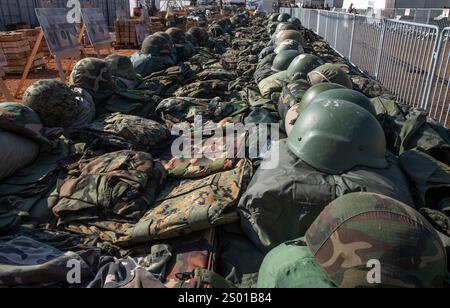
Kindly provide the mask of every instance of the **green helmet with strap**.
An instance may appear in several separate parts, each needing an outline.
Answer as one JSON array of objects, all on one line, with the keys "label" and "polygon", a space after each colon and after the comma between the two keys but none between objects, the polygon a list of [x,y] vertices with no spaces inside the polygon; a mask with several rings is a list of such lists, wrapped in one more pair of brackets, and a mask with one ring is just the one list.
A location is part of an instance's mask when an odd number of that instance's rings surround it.
[{"label": "green helmet with strap", "polygon": [[291,15],[287,13],[282,13],[278,16],[277,20],[280,22],[287,22],[291,17]]},{"label": "green helmet with strap", "polygon": [[322,172],[333,175],[338,175],[346,172],[358,166],[373,168],[386,168],[388,164],[386,158],[386,141],[383,129],[377,119],[369,112],[363,108],[353,103],[341,100],[328,100],[312,104],[301,113],[287,142],[290,150],[300,159],[314,168]]},{"label": "green helmet with strap", "polygon": [[342,70],[340,65],[336,64],[327,63],[315,69],[308,74],[308,79],[312,85],[324,82],[330,82],[339,84],[349,89],[353,89],[353,84],[350,77]]},{"label": "green helmet with strap", "polygon": [[298,30],[300,30],[302,28],[302,24],[299,18],[295,17],[291,17],[288,21],[290,23],[294,25],[297,29]]},{"label": "green helmet with strap", "polygon": [[297,30],[297,29],[293,24],[286,22],[280,22],[277,26],[275,33],[276,34],[277,34],[282,31],[287,30]]},{"label": "green helmet with strap", "polygon": [[304,39],[302,33],[296,30],[285,30],[278,32],[275,38],[275,42],[274,42],[276,47],[278,46],[284,41],[288,39],[297,41],[298,42],[303,46],[304,46]]},{"label": "green helmet with strap", "polygon": [[328,90],[321,93],[311,101],[307,104],[302,102],[302,103],[299,107],[299,113],[306,109],[309,105],[321,101],[333,101],[337,99],[346,101],[351,102],[360,106],[369,111],[372,115],[376,116],[376,110],[371,102],[366,96],[359,92],[352,90],[344,88],[333,88],[335,89]]},{"label": "green helmet with strap", "polygon": [[344,89],[344,87],[340,85],[333,83],[320,83],[310,87],[303,96],[299,106],[303,109],[310,105],[313,100],[319,95],[324,92],[327,91],[334,89]]},{"label": "green helmet with strap", "polygon": [[273,71],[277,72],[287,70],[287,69],[293,60],[299,55],[300,55],[300,52],[295,50],[286,50],[279,53],[278,53],[273,62],[272,69]]},{"label": "green helmet with strap", "polygon": [[[305,239],[310,250],[316,259],[336,286],[344,288],[378,288],[383,287],[394,288],[442,288],[447,277],[447,258],[446,251],[440,238],[434,228],[420,213],[408,206],[392,198],[373,193],[357,192],[340,197],[324,209],[307,232]],[[371,274],[377,271],[379,276]]]},{"label": "green helmet with strap", "polygon": [[309,54],[302,54],[295,58],[292,62],[287,70],[287,75],[290,80],[293,81],[301,79],[307,79],[307,76],[311,71],[320,66],[324,63],[323,60],[316,56]]}]

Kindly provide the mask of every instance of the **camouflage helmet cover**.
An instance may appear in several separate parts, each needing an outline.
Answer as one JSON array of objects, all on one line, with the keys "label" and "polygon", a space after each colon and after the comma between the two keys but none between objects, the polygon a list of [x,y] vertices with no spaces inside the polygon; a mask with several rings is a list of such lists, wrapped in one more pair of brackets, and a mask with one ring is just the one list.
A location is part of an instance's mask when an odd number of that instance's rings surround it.
[{"label": "camouflage helmet cover", "polygon": [[29,138],[35,141],[41,141],[45,139],[42,134],[43,130],[43,125],[37,113],[30,108],[20,103],[7,102],[5,103],[0,103],[0,129],[14,133],[18,134],[24,137]]},{"label": "camouflage helmet cover", "polygon": [[71,74],[69,82],[70,86],[78,87],[89,91],[92,96],[95,100],[102,100],[110,96],[114,90],[114,85],[107,61],[95,58],[86,58],[81,60],[75,65]]},{"label": "camouflage helmet cover", "polygon": [[201,46],[206,43],[209,39],[209,35],[207,31],[203,28],[197,27],[191,27],[187,32],[187,34],[191,35],[194,40],[194,42],[193,43],[199,46]]},{"label": "camouflage helmet cover", "polygon": [[[447,260],[446,251],[439,236],[432,226],[423,216],[413,209],[394,199],[374,193],[353,193],[344,196],[332,202],[319,216],[307,232],[306,241],[312,253],[325,270],[330,278],[337,286],[345,288],[364,287],[396,287],[419,288],[443,287],[447,274]],[[381,284],[370,284],[367,278],[371,268],[370,261],[378,261],[381,272]]]},{"label": "camouflage helmet cover", "polygon": [[22,100],[23,104],[36,112],[41,120],[44,126],[49,128],[58,127],[70,127],[75,120],[78,112],[78,102],[76,93],[64,83],[57,80],[48,79],[46,80],[40,80],[32,84],[25,92]]},{"label": "camouflage helmet cover", "polygon": [[110,70],[112,76],[119,77],[126,79],[133,80],[138,80],[139,78],[138,74],[135,71],[132,63],[130,58],[124,55],[112,54],[105,58]]},{"label": "camouflage helmet cover", "polygon": [[169,34],[172,40],[175,44],[184,44],[186,39],[186,37],[184,31],[179,28],[175,27],[173,27],[166,30],[166,33]]},{"label": "camouflage helmet cover", "polygon": [[148,54],[154,56],[159,56],[167,54],[170,54],[173,50],[173,46],[172,42],[168,40],[165,36],[161,35],[154,34],[149,36],[144,40],[144,41],[142,45],[141,52],[144,54]]},{"label": "camouflage helmet cover", "polygon": [[349,76],[345,72],[345,71],[341,69],[340,65],[336,64],[327,63],[315,69],[308,74],[308,79],[312,85],[323,82],[331,82],[335,83],[340,84],[349,89],[353,89],[353,84]]}]

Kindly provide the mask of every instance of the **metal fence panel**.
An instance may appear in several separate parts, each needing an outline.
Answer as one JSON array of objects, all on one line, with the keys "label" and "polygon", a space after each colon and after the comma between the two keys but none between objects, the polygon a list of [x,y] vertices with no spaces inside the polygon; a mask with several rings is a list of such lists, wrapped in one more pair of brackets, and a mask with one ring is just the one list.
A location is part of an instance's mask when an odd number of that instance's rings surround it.
[{"label": "metal fence panel", "polygon": [[327,25],[328,21],[327,16],[327,12],[322,11],[318,11],[318,18],[317,31],[318,35],[319,35],[325,38],[326,36]]},{"label": "metal fence panel", "polygon": [[450,127],[450,26],[442,31],[439,40],[439,56],[437,59],[436,64],[437,64],[430,87],[430,92],[431,94],[429,103],[427,107],[431,116],[448,127]]},{"label": "metal fence panel", "polygon": [[351,14],[337,14],[337,24],[336,29],[338,33],[336,37],[337,39],[335,49],[342,55],[348,59],[350,58],[351,54],[350,52],[352,47],[353,37],[354,24],[355,16]]},{"label": "metal fence panel", "polygon": [[338,17],[339,13],[332,12],[328,12],[326,16],[328,21],[326,33],[326,38],[330,45],[331,46],[335,49],[336,49],[336,42],[338,31]]},{"label": "metal fence panel", "polygon": [[381,43],[383,31],[383,21],[365,16],[355,15],[355,25],[353,39],[353,43],[351,51],[351,57],[349,60],[370,76],[376,77],[380,45]]},{"label": "metal fence panel", "polygon": [[377,75],[379,81],[389,90],[396,95],[399,101],[412,106],[425,108],[429,95],[428,89],[429,81],[432,75],[435,53],[438,41],[439,28],[435,26],[391,20],[385,21],[385,28],[384,41],[381,50],[381,61],[379,71]]}]

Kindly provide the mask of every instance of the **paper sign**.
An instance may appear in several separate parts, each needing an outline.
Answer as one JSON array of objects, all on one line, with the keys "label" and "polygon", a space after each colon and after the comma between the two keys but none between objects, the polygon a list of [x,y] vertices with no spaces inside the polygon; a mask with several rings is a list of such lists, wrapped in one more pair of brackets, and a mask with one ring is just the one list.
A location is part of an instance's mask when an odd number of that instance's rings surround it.
[{"label": "paper sign", "polygon": [[148,25],[144,24],[137,24],[135,27],[136,31],[137,41],[139,45],[143,45],[142,44],[146,38],[146,37],[150,35]]},{"label": "paper sign", "polygon": [[2,50],[0,48],[0,67],[4,67],[7,66],[7,62],[4,54]]},{"label": "paper sign", "polygon": [[107,23],[101,9],[97,8],[82,8],[81,11],[82,19],[86,29],[86,32],[91,43],[94,48],[109,45],[113,42],[109,33]]},{"label": "paper sign", "polygon": [[79,46],[77,41],[78,37],[78,25],[75,23],[69,23],[67,17],[68,9],[62,8],[36,8],[36,15],[42,29],[43,29],[44,35],[50,50],[53,55],[62,58],[66,58],[78,56],[80,52]]},{"label": "paper sign", "polygon": [[404,16],[405,15],[406,16],[410,16],[411,10],[410,9],[406,9],[405,12]]},{"label": "paper sign", "polygon": [[443,17],[449,17],[450,15],[450,11],[448,8],[447,10],[443,10]]}]

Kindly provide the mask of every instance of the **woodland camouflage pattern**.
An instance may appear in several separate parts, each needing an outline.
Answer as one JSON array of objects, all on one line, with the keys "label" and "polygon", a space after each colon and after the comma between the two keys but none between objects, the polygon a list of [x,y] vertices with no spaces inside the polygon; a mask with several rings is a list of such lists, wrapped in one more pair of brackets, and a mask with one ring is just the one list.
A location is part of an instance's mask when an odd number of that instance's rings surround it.
[{"label": "woodland camouflage pattern", "polygon": [[114,86],[111,73],[107,62],[103,60],[95,58],[86,58],[79,61],[74,67],[70,76],[69,85],[82,88],[90,92],[96,102],[97,100],[101,101],[109,97],[112,93],[114,89]]},{"label": "woodland camouflage pattern", "polygon": [[113,77],[119,77],[130,80],[139,80],[139,77],[134,70],[133,65],[129,57],[115,54],[108,56],[105,60]]},{"label": "woodland camouflage pattern", "polygon": [[365,265],[371,260],[379,260],[381,264],[381,287],[397,287],[418,288],[443,287],[443,283],[446,278],[447,260],[446,252],[440,239],[433,227],[417,212],[411,208],[393,199],[381,195],[365,193],[353,193],[340,198],[331,203],[318,217],[306,234],[306,242],[317,260],[327,272],[332,281],[339,287],[373,287],[367,280],[367,274],[370,269]]},{"label": "woodland camouflage pattern", "polygon": [[36,141],[41,141],[45,140],[42,134],[43,129],[43,125],[38,115],[30,108],[22,104],[16,103],[0,103],[0,128],[18,134]]},{"label": "woodland camouflage pattern", "polygon": [[78,102],[76,93],[61,81],[55,80],[41,80],[32,84],[25,92],[22,99],[23,104],[34,110],[39,116],[45,127],[70,127],[76,118],[78,110]]}]

